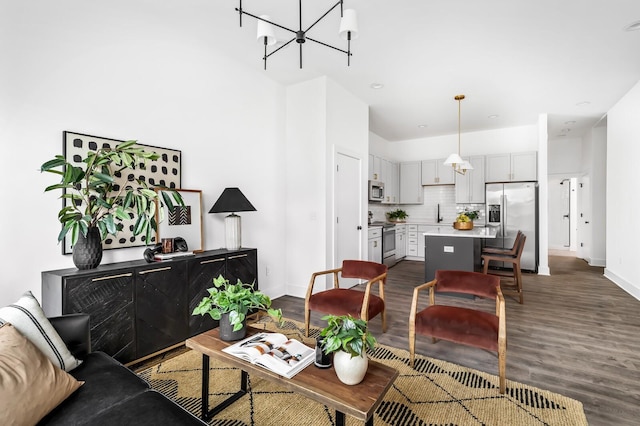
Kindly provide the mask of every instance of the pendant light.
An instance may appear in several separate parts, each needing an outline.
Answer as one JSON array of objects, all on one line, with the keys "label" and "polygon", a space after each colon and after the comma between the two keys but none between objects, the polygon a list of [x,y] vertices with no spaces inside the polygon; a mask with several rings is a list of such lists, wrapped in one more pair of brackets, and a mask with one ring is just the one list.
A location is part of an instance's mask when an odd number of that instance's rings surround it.
[{"label": "pendant light", "polygon": [[461,126],[461,101],[465,99],[465,95],[461,94],[462,95],[457,95],[453,98],[458,102],[458,152],[452,154],[445,160],[444,165],[447,165],[453,167],[455,172],[464,175],[467,170],[474,169],[468,161],[462,159],[460,155]]}]

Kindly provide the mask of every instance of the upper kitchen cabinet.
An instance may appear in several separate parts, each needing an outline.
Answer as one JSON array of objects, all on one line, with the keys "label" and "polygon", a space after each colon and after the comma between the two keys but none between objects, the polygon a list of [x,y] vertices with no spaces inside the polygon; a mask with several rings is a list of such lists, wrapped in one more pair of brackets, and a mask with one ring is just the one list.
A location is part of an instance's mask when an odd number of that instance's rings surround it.
[{"label": "upper kitchen cabinet", "polygon": [[400,204],[423,204],[423,193],[421,171],[421,162],[417,161],[418,162],[406,162],[400,163]]},{"label": "upper kitchen cabinet", "polygon": [[506,154],[495,154],[486,156],[485,168],[486,182],[534,181],[537,181],[537,154],[534,150],[533,152],[525,152]]},{"label": "upper kitchen cabinet", "polygon": [[388,160],[382,159],[382,169],[385,186],[385,195],[382,204],[395,204],[399,203],[399,164]]},{"label": "upper kitchen cabinet", "polygon": [[456,203],[474,203],[485,204],[485,156],[472,156],[464,159],[469,161],[473,169],[467,171],[465,175],[456,174],[455,179]]},{"label": "upper kitchen cabinet", "polygon": [[369,154],[368,158],[369,162],[369,174],[368,179],[375,181],[382,181],[382,159],[379,157],[372,154]]},{"label": "upper kitchen cabinet", "polygon": [[445,159],[438,159],[436,160],[425,160],[421,162],[422,172],[422,185],[437,185],[454,184],[455,180],[453,168],[450,166],[445,166],[444,163]]}]

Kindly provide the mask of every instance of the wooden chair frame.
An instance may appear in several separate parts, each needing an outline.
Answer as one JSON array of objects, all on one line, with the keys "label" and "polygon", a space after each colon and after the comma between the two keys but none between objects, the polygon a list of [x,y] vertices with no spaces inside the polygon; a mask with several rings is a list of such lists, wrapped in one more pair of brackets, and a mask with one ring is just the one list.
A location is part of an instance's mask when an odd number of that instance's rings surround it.
[{"label": "wooden chair frame", "polygon": [[[309,335],[310,317],[309,300],[312,295],[316,280],[317,277],[330,274],[333,274],[333,288],[336,289],[340,288],[339,281],[339,276],[343,269],[342,267],[318,272],[312,274],[305,298],[305,331],[307,338]],[[384,301],[384,286],[387,274],[386,272],[371,279],[366,282],[363,301],[360,314],[360,318],[368,322],[368,312],[369,300],[372,286],[375,284],[379,284],[379,297]],[[386,332],[386,307],[381,311],[382,328],[383,332]]]},{"label": "wooden chair frame", "polygon": [[[498,286],[496,300],[496,315],[499,319],[498,344],[498,365],[500,393],[504,395],[506,387],[506,349],[507,345],[506,338],[506,316],[505,301],[500,288]],[[420,292],[429,288],[429,306],[435,305],[435,288],[437,281],[435,279],[427,283],[418,286],[414,288],[409,319],[409,341],[410,365],[413,369],[415,354],[415,348],[416,330],[415,326],[416,316],[418,312],[418,302]],[[432,336],[432,343],[436,343],[437,339]],[[464,308],[472,311],[474,309]]]},{"label": "wooden chair frame", "polygon": [[[509,285],[510,288],[506,287],[504,291],[513,291],[518,297],[519,304],[523,304],[523,288],[522,275],[520,261],[526,240],[526,235],[520,232],[514,244],[515,252],[513,255],[504,253],[505,254],[495,253],[483,253],[481,257],[484,265],[482,273],[512,278],[514,282],[513,286]],[[512,263],[513,267],[512,273],[495,271],[489,272],[489,264],[491,260],[495,261]],[[510,252],[514,249],[508,251]]]}]

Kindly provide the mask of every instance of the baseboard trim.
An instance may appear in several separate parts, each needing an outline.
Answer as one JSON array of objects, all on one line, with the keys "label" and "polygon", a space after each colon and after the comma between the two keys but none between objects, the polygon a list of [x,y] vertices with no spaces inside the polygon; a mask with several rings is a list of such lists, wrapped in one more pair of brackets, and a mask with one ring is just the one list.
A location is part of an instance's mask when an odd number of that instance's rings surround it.
[{"label": "baseboard trim", "polygon": [[640,289],[629,282],[616,275],[616,274],[605,268],[604,271],[604,276],[608,279],[613,282],[625,291],[636,299],[640,301]]}]

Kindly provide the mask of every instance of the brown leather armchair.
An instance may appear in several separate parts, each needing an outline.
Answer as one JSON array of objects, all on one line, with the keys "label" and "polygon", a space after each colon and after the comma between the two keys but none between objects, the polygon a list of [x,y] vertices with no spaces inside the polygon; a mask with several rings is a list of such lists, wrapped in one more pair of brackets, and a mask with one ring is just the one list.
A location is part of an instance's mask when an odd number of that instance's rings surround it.
[{"label": "brown leather armchair", "polygon": [[[383,264],[368,261],[352,260],[344,260],[340,268],[316,272],[312,274],[305,299],[305,322],[306,336],[309,336],[310,311],[317,311],[334,315],[348,315],[368,321],[381,313],[383,332],[386,332],[386,324],[384,294],[384,285],[386,281],[388,267]],[[367,280],[364,291],[354,289],[340,288],[339,277]],[[333,288],[313,293],[316,277],[333,274]],[[371,291],[373,284],[378,284],[378,295],[374,295]]]},{"label": "brown leather armchair", "polygon": [[[474,272],[460,271],[436,270],[435,279],[419,286],[414,289],[409,320],[409,342],[410,364],[413,368],[415,353],[415,340],[417,334],[431,336],[434,344],[437,339],[441,339],[496,352],[498,356],[498,368],[500,380],[500,393],[504,395],[506,384],[506,332],[505,303],[500,288],[500,277]],[[463,307],[436,305],[435,292],[441,292],[469,294],[479,297],[495,299],[496,303],[495,313]],[[429,288],[429,305],[418,312],[419,292]]]},{"label": "brown leather armchair", "polygon": [[[521,258],[526,240],[526,235],[520,231],[517,236],[512,249],[501,252],[489,251],[485,249],[481,257],[484,265],[483,270],[484,274],[491,274],[503,277],[511,277],[514,283],[503,283],[503,288],[508,295],[514,293],[518,298],[519,303],[523,305],[523,287],[521,267]],[[490,261],[508,263],[512,263],[512,271],[489,270]]]}]

